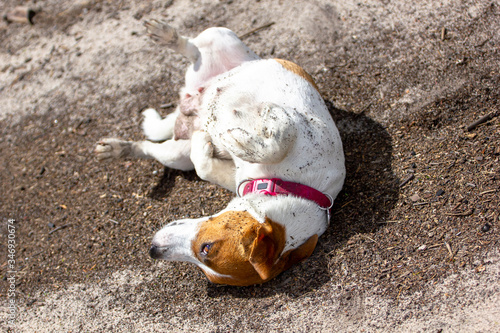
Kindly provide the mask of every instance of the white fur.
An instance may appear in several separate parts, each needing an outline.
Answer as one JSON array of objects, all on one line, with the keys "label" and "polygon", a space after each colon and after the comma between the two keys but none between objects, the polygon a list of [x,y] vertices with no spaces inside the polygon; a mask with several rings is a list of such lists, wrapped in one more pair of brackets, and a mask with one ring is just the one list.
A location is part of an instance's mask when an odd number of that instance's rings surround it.
[{"label": "white fur", "polygon": [[148,140],[155,141],[162,141],[174,138],[173,137],[174,131],[175,120],[178,115],[178,111],[170,114],[165,118],[162,118],[160,114],[156,110],[152,109],[148,109],[143,112],[144,119],[142,124],[142,128],[144,133]]},{"label": "white fur", "polygon": [[[184,100],[192,104],[198,119],[196,123],[199,131],[193,133],[190,140],[173,140],[175,120],[182,111],[180,107],[172,114],[163,119],[152,109],[145,110],[143,128],[147,137],[152,141],[168,140],[160,144],[148,141],[134,142],[111,139],[103,139],[96,148],[97,156],[101,159],[129,156],[155,158],[168,167],[185,170],[194,168],[201,178],[236,192],[238,186],[243,180],[261,178],[278,178],[307,185],[335,198],[341,189],[345,176],[343,149],[339,133],[320,94],[309,82],[300,76],[287,70],[275,60],[262,60],[237,38],[233,32],[224,28],[210,28],[192,40],[178,35],[174,29],[163,23],[153,21],[146,24],[153,40],[182,53],[193,62],[186,72],[186,86],[180,90],[181,106]],[[285,251],[296,248],[314,235],[321,235],[328,227],[327,212],[311,201],[290,196],[270,196],[252,194],[234,198],[224,210],[214,216],[230,210],[247,211],[258,221],[263,222],[266,217],[285,226],[287,237]],[[199,224],[203,219],[175,221],[161,229],[153,238],[153,245],[162,251],[162,259],[191,261],[204,268],[191,251],[190,246]]]}]

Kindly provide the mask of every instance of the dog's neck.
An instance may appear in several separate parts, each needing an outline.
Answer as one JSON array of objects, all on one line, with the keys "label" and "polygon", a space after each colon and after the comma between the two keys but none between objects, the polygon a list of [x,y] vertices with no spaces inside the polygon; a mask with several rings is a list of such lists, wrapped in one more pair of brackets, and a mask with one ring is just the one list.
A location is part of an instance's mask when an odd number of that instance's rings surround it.
[{"label": "dog's neck", "polygon": [[314,202],[306,199],[284,195],[272,196],[255,193],[251,193],[242,197],[235,197],[221,213],[230,210],[248,211],[256,220],[264,224],[266,217],[284,226],[286,230],[286,243],[284,252],[297,247],[302,244],[315,234],[322,235],[328,226],[327,213]]},{"label": "dog's neck", "polygon": [[309,200],[314,202],[321,208],[329,211],[333,205],[333,201],[332,197],[317,190],[309,186],[293,182],[289,182],[278,178],[273,178],[271,179],[260,179],[248,180],[241,183],[238,185],[236,192],[238,196],[243,196],[251,193],[255,193],[273,196],[280,195],[290,195]]}]

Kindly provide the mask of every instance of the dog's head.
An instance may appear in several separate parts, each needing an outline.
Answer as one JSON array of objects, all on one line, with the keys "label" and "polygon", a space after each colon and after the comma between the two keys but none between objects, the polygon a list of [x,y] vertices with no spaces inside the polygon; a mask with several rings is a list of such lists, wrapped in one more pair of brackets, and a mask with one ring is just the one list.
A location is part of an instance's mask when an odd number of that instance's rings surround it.
[{"label": "dog's head", "polygon": [[286,231],[284,227],[268,218],[262,224],[247,211],[227,211],[215,217],[175,221],[162,228],[154,237],[150,252],[151,258],[175,261],[186,261],[194,263],[202,269],[209,280],[214,283],[243,286],[262,283],[271,279],[294,264],[310,256],[316,245],[318,236],[314,235],[297,248],[283,252],[286,241]]}]

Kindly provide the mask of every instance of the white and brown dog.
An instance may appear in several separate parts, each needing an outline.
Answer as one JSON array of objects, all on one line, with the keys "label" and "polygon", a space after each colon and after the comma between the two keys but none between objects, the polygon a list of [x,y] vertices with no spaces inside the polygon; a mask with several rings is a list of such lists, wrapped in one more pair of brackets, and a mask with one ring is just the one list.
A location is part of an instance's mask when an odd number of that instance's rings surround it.
[{"label": "white and brown dog", "polygon": [[303,69],[291,62],[275,59],[263,60],[252,51],[231,31],[224,28],[209,28],[193,39],[180,36],[176,30],[164,23],[153,20],[145,24],[151,38],[156,42],[179,52],[191,60],[180,96],[180,102],[175,112],[162,119],[154,109],[144,111],[143,131],[150,141],[134,142],[108,138],[100,141],[95,150],[98,158],[137,157],[154,158],[168,167],[183,170],[195,169],[201,178],[229,189],[237,194],[224,210],[210,217],[173,221],[157,232],[153,239],[150,254],[153,258],[194,263],[202,269],[211,282],[241,286],[261,283],[269,280],[296,263],[310,256],[316,245],[318,238],[327,228],[330,217],[329,211],[344,182],[345,172],[343,149],[339,133],[313,80]]}]

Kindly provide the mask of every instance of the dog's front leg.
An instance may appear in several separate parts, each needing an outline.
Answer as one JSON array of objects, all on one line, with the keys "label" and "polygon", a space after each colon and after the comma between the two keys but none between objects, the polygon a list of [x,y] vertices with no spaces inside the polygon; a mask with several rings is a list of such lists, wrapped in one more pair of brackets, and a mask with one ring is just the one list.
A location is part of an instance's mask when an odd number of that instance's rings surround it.
[{"label": "dog's front leg", "polygon": [[197,131],[193,133],[191,140],[191,160],[199,177],[205,180],[219,185],[234,192],[236,187],[235,180],[235,165],[232,159],[221,159],[214,157],[214,148],[209,134],[203,131]]},{"label": "dog's front leg", "polygon": [[162,143],[155,143],[148,141],[142,141],[138,142],[128,141],[112,138],[106,138],[99,141],[95,149],[95,154],[99,160],[103,160],[115,158],[152,158],[157,160],[164,165],[171,168],[187,171],[194,168],[193,164],[190,159],[190,154],[191,144],[190,140],[168,140]]}]

